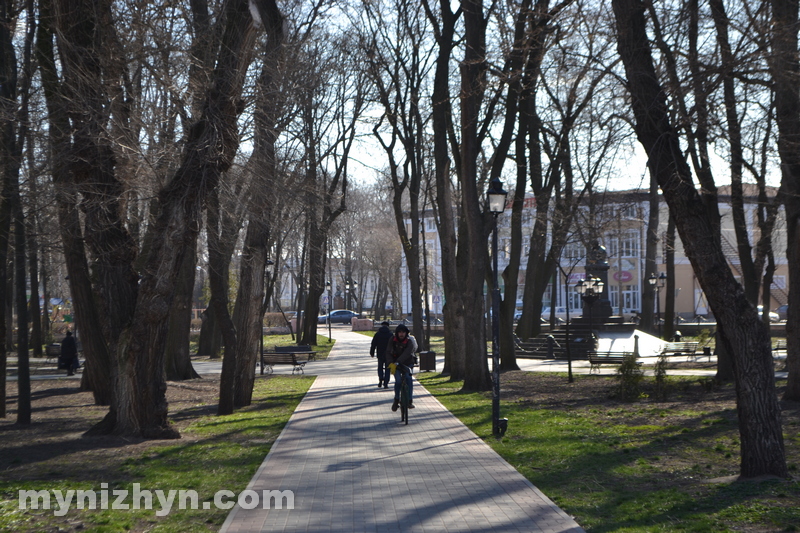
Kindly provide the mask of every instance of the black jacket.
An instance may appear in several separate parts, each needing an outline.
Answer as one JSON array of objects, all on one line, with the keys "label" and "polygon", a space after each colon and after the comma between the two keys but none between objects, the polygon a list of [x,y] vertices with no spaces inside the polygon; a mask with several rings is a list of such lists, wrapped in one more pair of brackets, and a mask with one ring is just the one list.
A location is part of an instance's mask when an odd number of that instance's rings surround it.
[{"label": "black jacket", "polygon": [[393,335],[389,327],[384,325],[376,332],[371,343],[370,354],[372,356],[377,354],[378,360],[385,361],[385,355],[388,344]]},{"label": "black jacket", "polygon": [[70,360],[77,356],[77,346],[76,341],[74,336],[68,334],[63,340],[61,344],[61,357],[66,360]]}]

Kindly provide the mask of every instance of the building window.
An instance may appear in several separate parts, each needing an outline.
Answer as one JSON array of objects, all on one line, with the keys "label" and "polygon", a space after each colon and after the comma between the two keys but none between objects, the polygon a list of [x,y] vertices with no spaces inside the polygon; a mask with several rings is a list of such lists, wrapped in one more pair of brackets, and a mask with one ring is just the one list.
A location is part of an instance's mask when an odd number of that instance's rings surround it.
[{"label": "building window", "polygon": [[576,243],[570,243],[565,246],[562,255],[563,258],[571,262],[583,259],[585,256],[585,250],[582,244]]},{"label": "building window", "polygon": [[606,237],[606,242],[607,252],[609,257],[619,257],[619,240],[615,237]]},{"label": "building window", "polygon": [[608,293],[611,307],[615,313],[619,306],[619,287],[616,285],[610,285]]},{"label": "building window", "polygon": [[620,243],[620,257],[628,257],[639,258],[639,233],[635,231],[628,231],[621,236]]},{"label": "building window", "polygon": [[574,311],[582,310],[582,301],[580,295],[577,291],[574,285],[569,285],[568,289],[567,298],[568,303],[570,311],[570,315]]},{"label": "building window", "polygon": [[433,218],[429,218],[427,219],[426,220],[426,231],[430,232],[435,231],[435,221]]},{"label": "building window", "polygon": [[620,218],[627,219],[636,219],[636,205],[628,205],[620,208],[618,214]]},{"label": "building window", "polygon": [[638,285],[624,285],[622,295],[622,306],[624,309],[640,311],[640,306],[639,289]]}]

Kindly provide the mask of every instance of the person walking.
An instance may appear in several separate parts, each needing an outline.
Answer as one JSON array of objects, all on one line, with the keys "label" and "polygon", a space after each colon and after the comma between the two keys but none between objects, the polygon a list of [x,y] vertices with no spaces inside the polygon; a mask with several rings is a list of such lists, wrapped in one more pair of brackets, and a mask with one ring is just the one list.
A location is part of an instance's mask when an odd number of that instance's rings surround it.
[{"label": "person walking", "polygon": [[77,344],[75,339],[73,336],[71,331],[67,330],[66,335],[61,344],[61,350],[60,361],[64,368],[66,368],[68,376],[74,375],[74,371],[78,366]]},{"label": "person walking", "polygon": [[409,408],[414,408],[413,401],[413,391],[412,366],[415,353],[417,349],[417,343],[415,338],[409,334],[409,329],[404,325],[400,323],[395,330],[395,334],[388,343],[386,351],[386,360],[395,376],[395,389],[394,400],[392,406],[392,412],[397,411],[399,405],[401,385],[403,379],[407,380],[409,399]]},{"label": "person walking", "polygon": [[371,357],[377,357],[378,365],[378,378],[379,376],[378,388],[388,389],[388,385],[390,378],[390,371],[387,365],[386,356],[387,346],[393,335],[389,327],[389,322],[385,321],[381,323],[381,328],[375,334],[371,343],[370,352]]}]

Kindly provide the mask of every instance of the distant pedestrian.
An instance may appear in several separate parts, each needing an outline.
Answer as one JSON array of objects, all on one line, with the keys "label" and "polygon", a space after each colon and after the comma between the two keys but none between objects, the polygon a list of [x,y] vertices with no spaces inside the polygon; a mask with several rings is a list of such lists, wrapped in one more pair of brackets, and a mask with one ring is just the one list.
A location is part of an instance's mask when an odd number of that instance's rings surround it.
[{"label": "distant pedestrian", "polygon": [[381,323],[381,328],[375,334],[371,343],[370,355],[375,358],[377,352],[378,370],[378,375],[379,379],[378,386],[387,389],[390,378],[390,371],[387,365],[386,358],[386,352],[388,344],[393,335],[389,327],[389,322],[385,321]]},{"label": "distant pedestrian", "polygon": [[79,367],[77,345],[75,338],[73,337],[72,332],[68,330],[61,344],[60,366],[67,370],[67,375],[69,376],[74,375],[74,371]]}]

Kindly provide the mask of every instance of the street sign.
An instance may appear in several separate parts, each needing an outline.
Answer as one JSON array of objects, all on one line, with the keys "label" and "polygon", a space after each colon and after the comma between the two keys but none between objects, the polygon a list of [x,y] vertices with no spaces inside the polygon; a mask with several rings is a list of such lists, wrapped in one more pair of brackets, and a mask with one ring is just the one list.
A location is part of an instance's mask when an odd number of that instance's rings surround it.
[{"label": "street sign", "polygon": [[619,282],[627,282],[632,280],[633,279],[633,275],[628,271],[619,271],[615,273],[614,272],[613,277],[614,279]]}]

